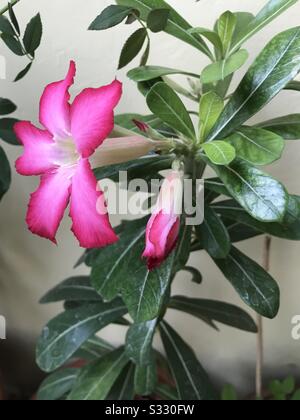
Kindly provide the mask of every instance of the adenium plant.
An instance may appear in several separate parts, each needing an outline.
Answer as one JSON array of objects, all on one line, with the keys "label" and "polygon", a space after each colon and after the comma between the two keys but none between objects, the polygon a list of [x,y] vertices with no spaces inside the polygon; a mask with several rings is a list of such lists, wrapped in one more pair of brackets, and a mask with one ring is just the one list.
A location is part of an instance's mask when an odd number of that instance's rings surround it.
[{"label": "adenium plant", "polygon": [[[219,17],[213,29],[193,27],[163,0],[117,0],[116,4],[109,6],[91,23],[90,30],[101,31],[122,23],[140,25],[126,42],[121,54],[119,68],[128,65],[142,50],[141,65],[129,71],[128,77],[136,83],[150,110],[150,115],[129,114],[117,115],[113,126],[113,110],[120,97],[120,85],[118,81],[106,88],[85,91],[70,105],[67,91],[74,75],[74,63],[65,81],[48,86],[41,101],[41,122],[48,131],[41,131],[22,121],[14,128],[25,147],[25,154],[17,163],[18,171],[26,175],[42,175],[42,189],[31,198],[29,225],[34,232],[53,240],[67,202],[71,195],[71,215],[75,224],[74,233],[87,250],[77,264],[86,264],[91,270],[90,275],[73,277],[64,281],[44,296],[41,303],[64,302],[64,311],[48,323],[40,336],[37,347],[37,362],[41,369],[51,374],[42,385],[37,396],[41,399],[96,400],[111,399],[133,399],[136,395],[185,400],[216,400],[218,395],[208,375],[190,346],[164,318],[169,310],[183,311],[216,328],[219,323],[253,333],[257,332],[256,324],[245,311],[228,303],[172,294],[172,284],[177,274],[183,270],[190,272],[194,281],[200,284],[203,279],[198,267],[188,266],[191,252],[206,251],[246,304],[263,317],[274,318],[279,311],[280,295],[278,284],[263,268],[238,249],[235,244],[243,240],[265,234],[292,240],[300,240],[300,197],[289,193],[281,183],[266,173],[261,167],[280,159],[286,141],[300,139],[300,115],[287,115],[252,126],[247,122],[284,89],[300,90],[300,83],[294,80],[300,70],[300,27],[293,28],[276,35],[265,47],[246,72],[235,91],[231,90],[232,75],[246,63],[249,56],[243,44],[298,0],[269,0],[256,16],[242,12],[234,13],[227,11]],[[117,181],[120,170],[127,171],[128,179],[143,178],[148,182],[159,177],[164,170],[168,170],[153,216],[121,223],[113,233],[107,217],[95,213],[96,203],[96,180],[107,178]],[[195,48],[195,53],[205,54],[212,62],[198,74],[189,71],[148,65],[152,34],[163,31]],[[216,173],[214,178],[205,178],[205,218],[202,224],[193,227],[185,223],[186,214],[180,215],[174,209],[174,203],[182,199],[180,184],[184,178],[200,179],[208,166]],[[118,324],[127,329],[125,344],[117,348],[95,335],[109,324]],[[101,156],[101,147],[110,159],[105,159],[91,172],[89,158],[94,151]],[[165,357],[154,348],[153,339],[156,333],[160,334],[165,350]],[[187,86],[181,86],[171,78],[177,74],[187,75]],[[195,107],[191,112],[182,100],[186,97],[194,101]],[[130,152],[124,157],[120,150],[122,137]],[[58,176],[58,182],[50,183]]]}]

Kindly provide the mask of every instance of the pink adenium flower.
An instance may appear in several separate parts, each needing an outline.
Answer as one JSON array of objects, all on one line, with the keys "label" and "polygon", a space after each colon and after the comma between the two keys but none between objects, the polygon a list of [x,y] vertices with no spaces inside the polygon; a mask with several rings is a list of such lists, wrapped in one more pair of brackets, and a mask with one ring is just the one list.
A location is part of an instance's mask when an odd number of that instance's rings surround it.
[{"label": "pink adenium flower", "polygon": [[73,84],[76,71],[75,63],[71,61],[69,70],[65,80],[53,83],[47,86],[40,101],[40,122],[45,129],[37,128],[29,122],[25,121],[17,123],[15,127],[16,134],[24,146],[24,154],[16,161],[16,168],[19,173],[26,176],[41,175],[40,187],[31,196],[26,221],[31,232],[56,243],[56,234],[67,206],[70,200],[70,216],[72,220],[72,231],[78,239],[81,246],[85,248],[94,248],[101,247],[114,243],[118,239],[111,226],[107,212],[100,213],[96,208],[106,208],[104,194],[97,187],[97,181],[92,171],[89,159],[111,132],[114,126],[114,109],[122,96],[122,84],[116,80],[109,85],[95,89],[90,88],[84,90],[77,96],[72,104],[68,103],[70,99],[69,88]]},{"label": "pink adenium flower", "polygon": [[180,215],[182,210],[183,190],[183,174],[179,171],[172,171],[168,177],[164,180],[156,207],[147,225],[146,234],[146,248],[142,256],[146,258],[149,270],[156,268],[161,265],[164,260],[168,257],[175,248],[177,244],[180,228]]}]

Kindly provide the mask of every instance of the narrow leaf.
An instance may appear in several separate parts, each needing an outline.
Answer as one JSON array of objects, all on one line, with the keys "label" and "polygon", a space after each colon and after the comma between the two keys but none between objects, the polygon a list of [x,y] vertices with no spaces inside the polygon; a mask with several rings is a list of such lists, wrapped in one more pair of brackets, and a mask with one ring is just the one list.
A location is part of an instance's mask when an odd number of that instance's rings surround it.
[{"label": "narrow leaf", "polygon": [[132,14],[133,9],[129,7],[117,5],[110,5],[102,11],[100,15],[96,17],[96,19],[90,24],[89,30],[104,30],[115,26],[119,24]]},{"label": "narrow leaf", "polygon": [[124,46],[121,53],[118,69],[120,69],[128,65],[139,53],[141,51],[147,36],[147,30],[144,28],[140,28],[129,37]]}]

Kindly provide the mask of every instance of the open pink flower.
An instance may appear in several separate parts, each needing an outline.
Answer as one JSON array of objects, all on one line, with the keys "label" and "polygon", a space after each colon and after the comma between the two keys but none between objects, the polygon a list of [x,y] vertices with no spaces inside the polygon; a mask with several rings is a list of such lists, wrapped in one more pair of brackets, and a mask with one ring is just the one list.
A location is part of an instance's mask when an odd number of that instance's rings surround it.
[{"label": "open pink flower", "polygon": [[104,141],[114,128],[114,109],[122,96],[122,86],[120,82],[114,80],[110,85],[94,89],[85,89],[76,98],[72,104],[68,103],[70,99],[69,88],[73,84],[76,71],[75,63],[71,61],[69,70],[65,80],[53,83],[47,86],[40,101],[40,122],[45,129],[37,128],[29,122],[20,122],[15,125],[15,133],[24,146],[24,154],[16,161],[16,168],[19,173],[26,176],[41,175],[40,185],[36,192],[31,195],[27,216],[27,223],[29,228],[33,233],[49,239],[56,243],[55,237],[66,208],[70,200],[70,214],[73,223],[72,230],[82,247],[87,248],[101,247],[114,243],[118,239],[111,226],[107,213],[100,214],[97,210],[100,202],[105,209],[105,201],[103,193],[97,187],[97,182],[90,165],[89,158]]},{"label": "open pink flower", "polygon": [[180,229],[180,216],[182,208],[183,192],[183,177],[181,171],[172,171],[168,177],[164,180],[156,207],[147,225],[146,234],[146,248],[142,256],[146,258],[149,270],[156,268],[167,258],[176,247]]}]

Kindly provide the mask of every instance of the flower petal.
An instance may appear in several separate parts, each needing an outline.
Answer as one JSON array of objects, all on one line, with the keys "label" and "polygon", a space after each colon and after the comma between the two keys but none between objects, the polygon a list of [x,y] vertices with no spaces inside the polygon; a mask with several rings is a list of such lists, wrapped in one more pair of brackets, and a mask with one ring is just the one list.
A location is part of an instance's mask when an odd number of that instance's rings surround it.
[{"label": "flower petal", "polygon": [[71,108],[71,132],[77,147],[77,151],[85,158],[89,157],[102,143],[112,131],[114,124],[114,115],[113,111],[120,99],[122,94],[122,84],[116,80],[109,85],[96,89],[84,89],[76,98]]},{"label": "flower petal", "polygon": [[55,237],[60,223],[62,219],[70,197],[71,176],[70,169],[61,169],[53,173],[47,173],[42,176],[40,185],[37,191],[31,195],[26,221],[31,232],[45,238],[49,239],[55,243],[56,243]]},{"label": "flower petal", "polygon": [[91,169],[90,162],[86,159],[81,159],[78,164],[77,169],[72,181],[71,204],[70,215],[73,221],[72,230],[79,241],[80,245],[85,248],[100,248],[115,243],[118,239],[111,226],[106,209],[104,194],[97,189],[97,181]]},{"label": "flower petal", "polygon": [[44,131],[37,128],[29,122],[23,121],[15,124],[14,129],[17,137],[24,146],[24,153],[16,162],[16,169],[19,174],[27,176],[36,175],[40,175],[56,167],[51,158],[53,149],[55,144],[51,135],[48,131]]},{"label": "flower petal", "polygon": [[68,73],[65,80],[52,83],[46,87],[40,101],[40,122],[56,138],[63,139],[67,136],[70,136],[70,109],[69,98],[70,100],[69,87],[73,84],[76,71],[76,67],[75,62],[71,61]]}]

